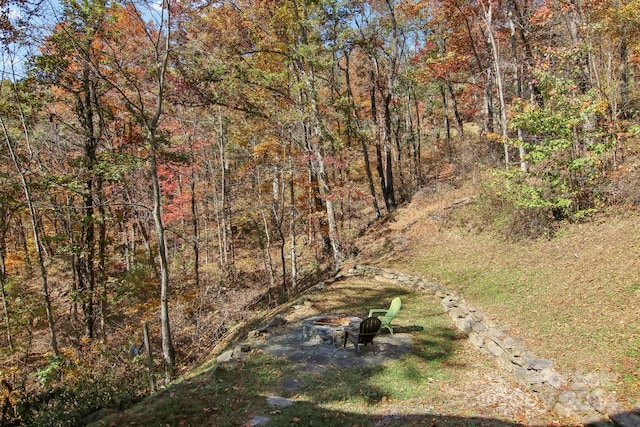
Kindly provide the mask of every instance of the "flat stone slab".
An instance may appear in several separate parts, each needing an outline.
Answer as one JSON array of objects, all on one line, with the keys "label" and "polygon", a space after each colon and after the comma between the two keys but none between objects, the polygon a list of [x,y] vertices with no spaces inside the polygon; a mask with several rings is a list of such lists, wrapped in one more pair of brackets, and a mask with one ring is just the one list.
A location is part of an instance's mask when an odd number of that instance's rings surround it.
[{"label": "flat stone slab", "polygon": [[280,386],[284,389],[291,392],[302,388],[306,386],[305,382],[303,380],[296,378],[288,377],[286,378],[285,378],[281,381]]},{"label": "flat stone slab", "polygon": [[268,400],[267,401],[268,405],[276,407],[285,407],[293,405],[293,401],[289,399],[279,396],[271,396],[266,399]]},{"label": "flat stone slab", "polygon": [[249,422],[249,426],[253,427],[256,426],[265,425],[269,423],[270,422],[270,418],[263,416],[254,416]]}]

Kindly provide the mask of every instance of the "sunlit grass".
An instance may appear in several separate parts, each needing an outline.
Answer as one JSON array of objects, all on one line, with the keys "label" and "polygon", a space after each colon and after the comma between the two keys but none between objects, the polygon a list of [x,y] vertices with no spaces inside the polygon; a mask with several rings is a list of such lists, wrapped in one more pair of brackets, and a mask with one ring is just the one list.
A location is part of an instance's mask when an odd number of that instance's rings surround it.
[{"label": "sunlit grass", "polygon": [[640,394],[633,381],[640,382],[640,364],[625,361],[638,339],[637,326],[640,322],[640,292],[637,277],[640,260],[630,249],[638,247],[640,236],[635,230],[639,225],[638,218],[625,218],[611,223],[567,225],[555,238],[530,241],[510,242],[488,232],[480,233],[466,232],[461,239],[460,230],[443,228],[434,236],[420,240],[421,251],[409,251],[411,258],[396,263],[395,268],[412,271],[464,295],[468,301],[479,307],[500,324],[510,329],[513,334],[524,339],[535,354],[552,359],[560,370],[617,374],[623,383],[617,395],[631,403],[640,400]]}]

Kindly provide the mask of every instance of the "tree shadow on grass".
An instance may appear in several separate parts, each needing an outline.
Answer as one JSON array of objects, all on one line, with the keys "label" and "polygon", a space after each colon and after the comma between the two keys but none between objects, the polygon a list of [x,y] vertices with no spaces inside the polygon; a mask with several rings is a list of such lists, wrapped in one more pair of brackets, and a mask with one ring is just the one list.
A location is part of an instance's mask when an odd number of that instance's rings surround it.
[{"label": "tree shadow on grass", "polygon": [[[392,286],[350,289],[345,283],[332,294],[311,294],[310,297],[319,301],[326,296],[334,299],[326,304],[327,314],[347,313],[362,317],[371,308],[384,308],[396,296],[403,298],[403,308],[399,316],[399,331],[403,327],[422,326],[422,330],[410,332],[412,343],[410,352],[390,359],[384,365],[369,362],[374,359],[370,346],[357,356],[354,348],[333,348],[337,352],[349,351],[349,357],[360,357],[363,363],[341,368],[333,365],[313,366],[311,358],[292,361],[287,358],[286,347],[282,357],[255,350],[229,368],[210,370],[171,386],[129,411],[107,417],[94,426],[142,425],[147,426],[207,426],[228,427],[249,425],[256,415],[269,418],[268,426],[360,426],[393,427],[419,425],[436,426],[521,426],[526,425],[498,419],[436,415],[431,403],[440,400],[438,383],[449,380],[454,356],[462,344],[461,334],[452,327],[437,305],[425,303],[430,297],[405,289]],[[290,407],[272,407],[267,402],[268,396],[282,396],[294,402]],[[373,339],[383,346],[391,336]],[[281,331],[275,330],[271,339],[275,339]]]},{"label": "tree shadow on grass", "polygon": [[323,300],[335,298],[330,310],[334,313],[340,313],[353,315],[364,317],[368,314],[370,309],[384,309],[388,308],[393,298],[400,297],[403,299],[403,304],[407,303],[416,292],[407,289],[395,286],[388,286],[384,287],[376,286],[367,287],[359,286],[355,286],[351,289],[347,284],[340,282],[332,283],[325,291],[311,293],[307,295],[309,299],[316,299]]},{"label": "tree shadow on grass", "polygon": [[[435,414],[433,403],[439,398],[437,384],[443,365],[448,364],[460,337],[448,328],[433,326],[413,337],[414,345],[411,354],[383,365],[367,365],[342,368],[331,366],[309,371],[297,369],[305,362],[293,363],[286,358],[255,351],[228,368],[211,370],[173,385],[128,411],[110,416],[92,425],[97,426],[203,426],[232,427],[249,425],[258,416],[268,418],[267,427],[289,426],[358,426],[362,427],[441,426],[534,426],[498,419]],[[270,406],[267,402],[268,396],[281,396],[291,400],[291,406]],[[372,357],[373,353],[370,347],[359,356],[365,361]],[[289,384],[295,383],[295,387],[284,386],[285,382]],[[436,379],[432,388],[429,380]]]},{"label": "tree shadow on grass", "polygon": [[[392,413],[381,415],[370,415],[354,412],[330,410],[311,402],[297,402],[270,415],[267,427],[314,426],[323,426],[398,427],[414,426],[455,427],[459,426],[470,427],[505,427],[526,426],[523,424],[490,418],[451,416],[439,415],[427,413],[419,414]],[[527,427],[534,427],[529,424]]]}]

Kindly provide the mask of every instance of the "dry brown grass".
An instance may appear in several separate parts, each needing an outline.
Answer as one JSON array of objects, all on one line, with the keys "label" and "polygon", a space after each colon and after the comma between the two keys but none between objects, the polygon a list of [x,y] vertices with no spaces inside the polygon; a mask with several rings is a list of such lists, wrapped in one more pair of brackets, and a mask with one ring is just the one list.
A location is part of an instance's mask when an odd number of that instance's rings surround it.
[{"label": "dry brown grass", "polygon": [[[479,306],[500,324],[508,326],[512,334],[521,337],[535,354],[555,360],[557,368],[565,372],[594,372],[613,380],[613,386],[622,400],[632,403],[640,401],[640,278],[640,216],[635,212],[601,214],[585,223],[564,224],[554,238],[511,242],[488,231],[482,233],[451,225],[453,221],[442,221],[452,215],[453,210],[446,208],[462,198],[473,197],[477,189],[472,184],[461,189],[439,192],[435,195],[418,194],[412,202],[394,215],[394,219],[370,232],[359,244],[366,249],[359,260],[420,275],[460,292]],[[457,208],[456,216],[464,218],[466,206]]]}]

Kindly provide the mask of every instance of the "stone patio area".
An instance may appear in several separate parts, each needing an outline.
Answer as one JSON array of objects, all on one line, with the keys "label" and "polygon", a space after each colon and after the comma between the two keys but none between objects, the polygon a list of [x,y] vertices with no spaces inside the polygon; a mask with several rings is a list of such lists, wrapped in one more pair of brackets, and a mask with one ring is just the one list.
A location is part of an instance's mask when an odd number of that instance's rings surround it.
[{"label": "stone patio area", "polygon": [[304,372],[322,372],[330,366],[343,367],[366,366],[381,365],[399,359],[410,351],[412,340],[408,334],[397,333],[393,335],[382,332],[374,338],[375,354],[372,345],[360,346],[360,352],[356,352],[354,345],[349,341],[344,348],[341,339],[324,339],[319,335],[314,335],[310,338],[305,326],[305,320],[291,324],[287,324],[270,330],[268,334],[253,339],[248,342],[252,349],[258,349],[278,357],[284,357],[290,362],[296,364],[295,369]]}]

